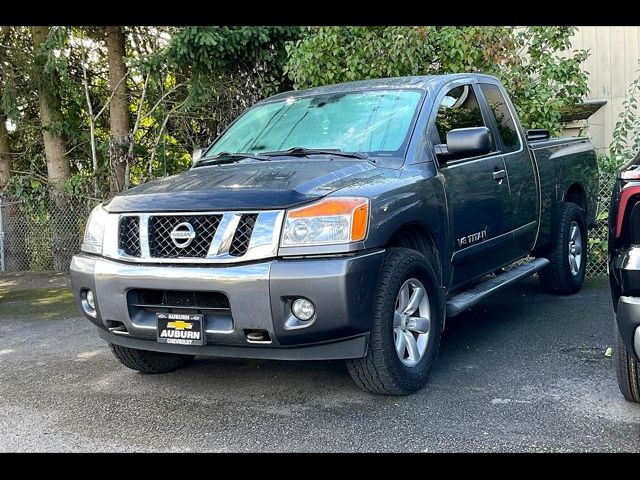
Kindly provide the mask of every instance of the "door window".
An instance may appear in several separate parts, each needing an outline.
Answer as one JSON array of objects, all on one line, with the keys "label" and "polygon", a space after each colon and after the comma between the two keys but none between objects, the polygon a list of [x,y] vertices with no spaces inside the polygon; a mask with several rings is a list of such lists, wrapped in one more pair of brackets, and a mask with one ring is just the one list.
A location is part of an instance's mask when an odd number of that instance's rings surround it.
[{"label": "door window", "polygon": [[515,121],[508,107],[504,97],[498,86],[493,84],[481,84],[480,87],[489,107],[495,118],[499,134],[500,134],[504,148],[504,153],[516,151],[520,149],[520,141],[517,130]]},{"label": "door window", "polygon": [[[446,152],[446,137],[448,132],[452,130],[461,128],[482,127],[486,126],[479,104],[473,89],[472,85],[462,85],[453,88],[447,92],[440,103],[434,124],[430,133],[432,142],[437,146],[438,155],[444,157],[448,160],[453,159],[453,155]],[[465,158],[456,155],[455,159]]]}]

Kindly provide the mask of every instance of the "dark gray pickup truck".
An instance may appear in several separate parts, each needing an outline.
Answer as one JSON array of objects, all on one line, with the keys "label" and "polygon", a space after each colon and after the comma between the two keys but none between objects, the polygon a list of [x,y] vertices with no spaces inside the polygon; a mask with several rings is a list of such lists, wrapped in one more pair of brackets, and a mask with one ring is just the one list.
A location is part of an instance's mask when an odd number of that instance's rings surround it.
[{"label": "dark gray pickup truck", "polygon": [[545,289],[566,295],[581,289],[587,260],[587,228],[596,218],[597,168],[595,151],[587,138],[550,139],[546,130],[523,130],[507,94],[496,78],[475,73],[361,81],[279,94],[253,105],[196,159],[190,171],[133,188],[94,208],[87,225],[81,253],[71,260],[72,283],[78,306],[125,366],[147,373],[168,372],[188,363],[197,355],[292,360],[345,359],[356,384],[378,394],[408,394],[423,386],[437,353],[446,318],[454,316],[496,291],[537,272]]}]

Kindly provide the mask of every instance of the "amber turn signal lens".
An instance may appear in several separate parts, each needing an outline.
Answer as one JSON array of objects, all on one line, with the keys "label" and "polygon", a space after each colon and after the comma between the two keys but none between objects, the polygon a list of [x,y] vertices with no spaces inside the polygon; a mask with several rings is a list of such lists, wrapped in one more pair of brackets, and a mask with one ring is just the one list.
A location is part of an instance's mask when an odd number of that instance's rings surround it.
[{"label": "amber turn signal lens", "polygon": [[355,197],[331,197],[319,201],[310,205],[290,210],[287,214],[285,222],[285,229],[284,244],[323,244],[340,243],[363,240],[367,236],[369,202],[367,198]]},{"label": "amber turn signal lens", "polygon": [[351,240],[356,241],[363,240],[366,236],[368,220],[368,203],[364,203],[356,208],[353,214]]},{"label": "amber turn signal lens", "polygon": [[363,205],[367,205],[367,200],[363,198],[329,198],[310,205],[293,210],[288,213],[289,218],[317,217],[324,216],[331,216],[352,214],[354,210]]}]

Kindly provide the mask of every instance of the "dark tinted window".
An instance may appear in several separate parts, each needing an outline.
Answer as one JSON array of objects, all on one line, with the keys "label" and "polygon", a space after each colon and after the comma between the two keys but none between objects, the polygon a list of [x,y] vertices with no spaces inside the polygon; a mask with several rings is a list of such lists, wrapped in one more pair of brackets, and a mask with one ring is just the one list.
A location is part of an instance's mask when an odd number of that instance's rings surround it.
[{"label": "dark tinted window", "polygon": [[481,127],[485,125],[478,102],[471,85],[463,85],[452,89],[447,93],[441,102],[437,114],[435,124],[435,132],[432,131],[433,139],[435,143],[446,143],[446,135],[451,130],[460,128]]},{"label": "dark tinted window", "polygon": [[491,110],[495,117],[497,126],[503,142],[505,153],[515,151],[520,148],[520,143],[514,119],[498,86],[491,84],[481,84],[481,89]]}]

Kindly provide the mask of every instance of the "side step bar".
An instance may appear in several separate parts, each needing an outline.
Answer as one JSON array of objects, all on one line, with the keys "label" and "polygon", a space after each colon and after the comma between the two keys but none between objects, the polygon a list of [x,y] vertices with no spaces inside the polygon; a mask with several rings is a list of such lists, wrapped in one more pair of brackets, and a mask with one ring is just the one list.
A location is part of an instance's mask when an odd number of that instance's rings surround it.
[{"label": "side step bar", "polygon": [[472,288],[458,294],[447,301],[446,308],[447,316],[452,317],[457,315],[496,292],[521,280],[534,274],[549,264],[549,260],[545,258],[537,258],[529,262],[518,266],[507,272],[503,273],[491,278]]}]

